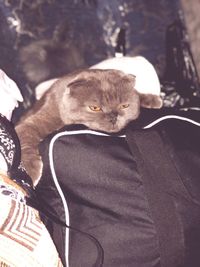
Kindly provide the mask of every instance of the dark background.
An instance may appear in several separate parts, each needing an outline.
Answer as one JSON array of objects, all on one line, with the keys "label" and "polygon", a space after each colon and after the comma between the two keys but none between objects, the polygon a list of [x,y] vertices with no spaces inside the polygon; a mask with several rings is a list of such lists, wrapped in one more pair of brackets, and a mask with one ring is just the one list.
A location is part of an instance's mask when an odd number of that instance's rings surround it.
[{"label": "dark background", "polygon": [[166,65],[166,38],[165,40],[166,29],[178,16],[180,10],[182,9],[178,0],[171,1],[167,0],[55,0],[0,0],[0,66],[19,86],[24,98],[24,102],[17,112],[27,109],[34,102],[34,88],[39,82],[68,73],[76,69],[90,66],[104,59],[114,56],[120,30],[125,32],[125,39],[126,55],[131,56],[141,55],[146,57],[155,67],[160,78],[164,76]]}]

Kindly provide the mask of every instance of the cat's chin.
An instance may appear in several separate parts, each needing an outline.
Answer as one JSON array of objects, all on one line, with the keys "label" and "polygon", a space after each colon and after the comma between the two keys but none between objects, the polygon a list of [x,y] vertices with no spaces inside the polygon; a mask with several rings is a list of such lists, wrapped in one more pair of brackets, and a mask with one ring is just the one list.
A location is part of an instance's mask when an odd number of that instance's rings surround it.
[{"label": "cat's chin", "polygon": [[119,129],[114,129],[106,131],[106,132],[111,133],[115,133],[119,132],[124,128],[117,128]]},{"label": "cat's chin", "polygon": [[93,130],[107,133],[115,133],[119,132],[123,129],[125,128],[129,121],[128,119],[126,122],[118,122],[114,124],[109,123],[107,122],[103,123],[99,123],[95,121],[95,122],[85,123],[86,122],[82,123],[87,127]]},{"label": "cat's chin", "polygon": [[92,127],[93,130],[98,131],[109,133],[116,133],[121,131],[125,126],[123,127],[119,127],[116,126],[112,127]]},{"label": "cat's chin", "polygon": [[106,129],[103,130],[109,133],[117,133],[121,131],[126,127],[127,123],[123,124],[125,123],[118,123],[118,124],[111,126]]}]

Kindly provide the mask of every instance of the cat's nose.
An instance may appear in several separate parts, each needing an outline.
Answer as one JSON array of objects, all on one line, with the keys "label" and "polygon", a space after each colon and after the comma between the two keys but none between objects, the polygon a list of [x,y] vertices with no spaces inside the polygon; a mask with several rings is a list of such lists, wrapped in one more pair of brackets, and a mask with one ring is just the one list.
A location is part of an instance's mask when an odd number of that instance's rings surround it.
[{"label": "cat's nose", "polygon": [[116,123],[118,114],[117,112],[111,112],[109,115],[110,122],[114,124]]}]

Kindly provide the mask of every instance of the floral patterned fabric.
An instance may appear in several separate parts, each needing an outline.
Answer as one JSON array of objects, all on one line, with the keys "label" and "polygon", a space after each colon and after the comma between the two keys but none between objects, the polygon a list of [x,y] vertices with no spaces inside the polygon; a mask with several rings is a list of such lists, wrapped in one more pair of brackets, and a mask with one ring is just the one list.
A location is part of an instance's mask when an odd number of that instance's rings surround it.
[{"label": "floral patterned fabric", "polygon": [[[28,205],[34,193],[31,180],[22,166],[20,160],[20,146],[18,138],[11,122],[7,120],[4,116],[0,115],[0,179],[0,260],[0,266],[9,267],[63,267],[55,246],[45,226],[41,220],[38,211],[32,207]],[[2,159],[7,167],[2,171]]]},{"label": "floral patterned fabric", "polygon": [[[8,169],[11,169],[11,167],[14,161],[14,157],[16,152],[16,146],[14,142],[12,137],[11,136],[8,132],[4,124],[2,123],[0,123],[0,152],[3,156],[6,161],[6,163],[8,167]],[[2,115],[0,115],[0,119],[5,121],[5,120]]]}]

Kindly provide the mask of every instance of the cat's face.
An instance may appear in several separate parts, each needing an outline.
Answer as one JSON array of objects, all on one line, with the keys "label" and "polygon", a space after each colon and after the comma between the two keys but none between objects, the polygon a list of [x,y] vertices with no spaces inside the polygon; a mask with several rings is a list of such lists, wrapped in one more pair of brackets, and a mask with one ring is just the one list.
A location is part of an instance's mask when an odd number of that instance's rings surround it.
[{"label": "cat's face", "polygon": [[83,124],[92,129],[108,132],[118,132],[128,124],[131,120],[135,120],[139,115],[141,102],[139,93],[134,89],[135,77],[131,75],[126,75],[120,71],[112,70],[90,70],[90,71],[83,73],[68,85],[63,98],[63,102],[61,106],[61,117],[64,122],[68,123],[70,113],[71,123],[76,124]]}]

